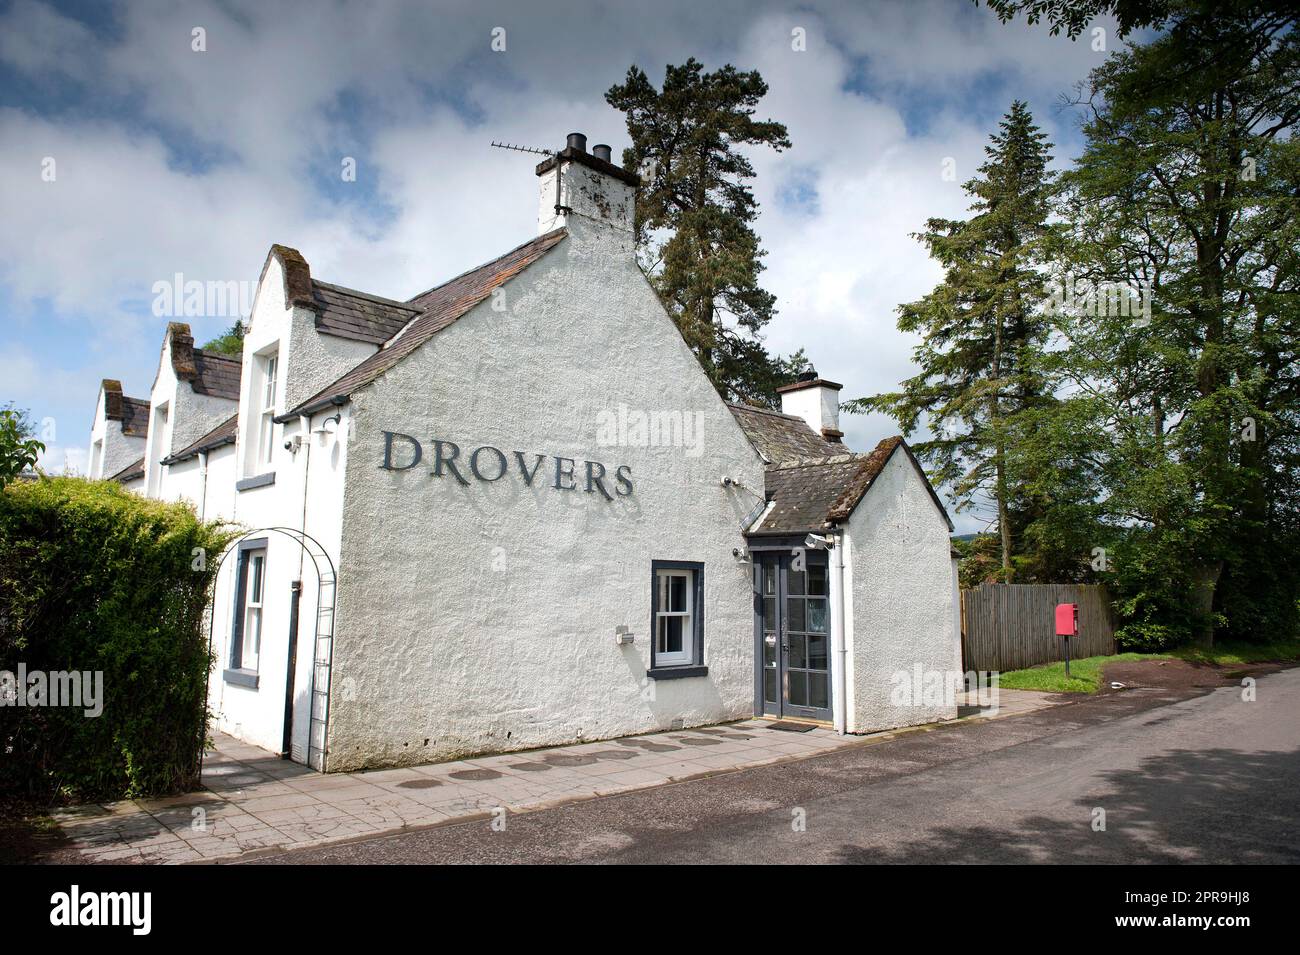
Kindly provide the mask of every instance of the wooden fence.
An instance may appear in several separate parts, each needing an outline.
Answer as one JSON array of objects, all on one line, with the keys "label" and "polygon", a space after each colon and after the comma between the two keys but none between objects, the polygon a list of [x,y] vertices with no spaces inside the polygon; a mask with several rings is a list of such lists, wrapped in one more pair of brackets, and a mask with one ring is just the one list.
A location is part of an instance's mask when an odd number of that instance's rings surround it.
[{"label": "wooden fence", "polygon": [[1078,637],[1071,637],[1070,659],[1115,653],[1114,624],[1107,593],[1101,585],[982,584],[975,588],[961,591],[961,617],[963,669],[1008,671],[1064,659],[1064,640],[1055,635],[1054,609],[1058,603],[1077,603],[1079,607]]}]

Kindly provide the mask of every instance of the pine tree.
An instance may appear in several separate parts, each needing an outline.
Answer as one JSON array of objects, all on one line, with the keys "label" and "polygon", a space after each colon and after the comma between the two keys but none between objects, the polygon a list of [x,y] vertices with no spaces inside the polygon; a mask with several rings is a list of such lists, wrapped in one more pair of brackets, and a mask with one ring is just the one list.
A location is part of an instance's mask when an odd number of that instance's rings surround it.
[{"label": "pine tree", "polygon": [[768,356],[760,333],[775,313],[775,296],[759,285],[763,252],[752,226],[759,210],[748,181],[755,173],[740,146],[768,146],[778,151],[791,147],[784,124],[752,118],[768,88],[758,71],[742,72],[729,65],[708,74],[693,57],[682,66],[667,66],[662,90],[656,90],[642,70],[631,66],[624,82],[608,89],[605,100],[625,114],[632,146],[623,153],[623,166],[640,171],[644,181],[637,197],[635,225],[640,262],[702,366],[724,398],[774,405],[776,386],[791,379],[803,367],[802,353],[785,360]]},{"label": "pine tree", "polygon": [[961,509],[990,500],[996,508],[1003,580],[1012,580],[1017,524],[1029,521],[1032,502],[1012,483],[1018,416],[1052,400],[1034,358],[1045,344],[1046,324],[1042,316],[1045,281],[1039,263],[1052,232],[1048,221],[1054,178],[1048,167],[1051,147],[1023,102],[1015,101],[992,137],[977,177],[964,184],[974,214],[969,220],[930,219],[917,237],[946,269],[943,282],[919,301],[900,306],[899,330],[923,336],[913,355],[922,373],[902,383],[903,391],[846,402],[846,411],[886,411],[911,435],[923,417],[933,436],[914,445],[918,456],[930,466],[932,478],[948,486]]}]

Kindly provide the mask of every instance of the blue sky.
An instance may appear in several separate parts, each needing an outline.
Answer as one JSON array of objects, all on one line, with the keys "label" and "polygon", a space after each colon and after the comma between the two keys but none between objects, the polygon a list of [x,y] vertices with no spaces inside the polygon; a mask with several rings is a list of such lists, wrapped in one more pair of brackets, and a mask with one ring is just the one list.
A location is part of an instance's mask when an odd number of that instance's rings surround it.
[{"label": "blue sky", "polygon": [[[803,346],[822,375],[845,383],[844,398],[885,391],[910,374],[912,341],[894,328],[895,306],[925,293],[940,275],[911,234],[931,215],[961,216],[967,204],[958,184],[973,175],[989,132],[1014,98],[1027,99],[1064,162],[1077,152],[1076,116],[1057,104],[1103,57],[1087,35],[1075,42],[1023,24],[1004,25],[966,0],[868,3],[277,3],[271,2],[68,4],[17,0],[0,4],[0,303],[7,343],[0,357],[0,404],[12,401],[56,428],[45,466],[81,465],[99,380],[118,377],[129,395],[148,397],[166,319],[152,314],[153,285],[181,273],[189,280],[254,282],[272,242],[300,248],[319,278],[402,299],[516,245],[535,233],[535,183],[529,158],[488,148],[494,138],[553,148],[574,129],[621,152],[627,141],[620,117],[602,97],[634,62],[659,81],[665,64],[695,56],[708,64],[760,69],[771,88],[761,112],[788,124],[794,149],[755,156],[767,285],[779,297],[767,344],[783,354]],[[843,423],[851,446],[864,450],[895,429],[886,418],[852,417]],[[200,343],[230,325],[231,316],[188,318]],[[956,183],[940,177],[945,158],[956,163]],[[348,157],[357,165],[355,182],[339,175]],[[491,49],[497,27],[505,28],[505,51]],[[194,29],[203,29],[207,50],[192,50]],[[806,50],[792,49],[796,28],[807,35]],[[41,178],[52,157],[55,180]]]}]

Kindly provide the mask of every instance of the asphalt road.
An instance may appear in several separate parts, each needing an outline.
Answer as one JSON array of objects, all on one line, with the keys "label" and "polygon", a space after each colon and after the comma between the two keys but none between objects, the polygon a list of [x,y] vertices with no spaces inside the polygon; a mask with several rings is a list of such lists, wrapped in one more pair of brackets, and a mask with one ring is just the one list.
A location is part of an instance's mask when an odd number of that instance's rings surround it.
[{"label": "asphalt road", "polygon": [[[479,821],[264,857],[256,863],[652,863],[1097,862],[1300,863],[1300,668],[1260,677],[1255,702],[1244,702],[1239,688],[1225,688],[1191,698],[1168,690],[1136,689],[993,722],[952,724],[819,757],[508,817],[504,832]],[[1100,809],[1105,813],[1105,831],[1093,829]]]}]

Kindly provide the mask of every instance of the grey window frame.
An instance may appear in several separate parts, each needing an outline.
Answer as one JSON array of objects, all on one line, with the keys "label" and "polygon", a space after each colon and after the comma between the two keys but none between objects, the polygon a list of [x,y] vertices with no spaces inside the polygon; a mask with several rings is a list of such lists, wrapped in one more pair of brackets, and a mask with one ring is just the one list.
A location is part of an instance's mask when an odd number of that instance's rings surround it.
[{"label": "grey window frame", "polygon": [[[650,571],[651,606],[650,611],[650,667],[646,675],[652,679],[673,679],[707,675],[708,669],[704,662],[704,563],[697,561],[665,560],[652,560]],[[658,573],[664,570],[683,570],[692,572],[692,653],[690,662],[660,666],[657,662]]]},{"label": "grey window frame", "polygon": [[223,675],[225,682],[255,689],[258,685],[258,672],[244,668],[242,658],[245,619],[247,610],[246,601],[251,553],[258,551],[263,552],[263,607],[267,591],[266,572],[268,565],[268,538],[258,538],[241,542],[239,546],[231,637],[230,665]]}]

